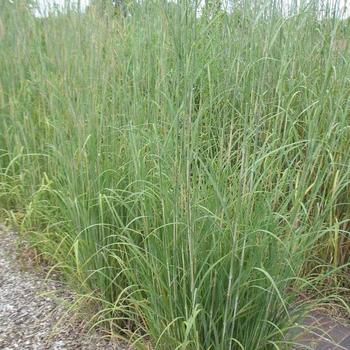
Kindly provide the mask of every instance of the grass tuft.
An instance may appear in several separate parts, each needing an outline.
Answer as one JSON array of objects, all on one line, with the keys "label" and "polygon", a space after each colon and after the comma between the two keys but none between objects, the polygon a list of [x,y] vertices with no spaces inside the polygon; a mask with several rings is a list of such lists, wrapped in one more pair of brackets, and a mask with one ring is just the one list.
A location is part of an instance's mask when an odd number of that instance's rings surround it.
[{"label": "grass tuft", "polygon": [[58,269],[78,292],[93,304],[92,324],[106,327],[139,348],[166,349],[224,350],[233,349],[289,349],[294,322],[310,308],[335,301],[349,311],[342,295],[348,288],[350,193],[349,113],[350,99],[349,22],[342,21],[330,10],[320,20],[316,4],[299,9],[292,7],[288,16],[270,2],[246,2],[230,14],[208,4],[199,17],[195,2],[168,3],[143,1],[129,6],[126,16],[91,6],[86,13],[72,11],[43,18],[35,18],[24,1],[13,2],[3,1],[0,5],[0,191],[1,215],[9,217],[29,238],[42,256]]}]

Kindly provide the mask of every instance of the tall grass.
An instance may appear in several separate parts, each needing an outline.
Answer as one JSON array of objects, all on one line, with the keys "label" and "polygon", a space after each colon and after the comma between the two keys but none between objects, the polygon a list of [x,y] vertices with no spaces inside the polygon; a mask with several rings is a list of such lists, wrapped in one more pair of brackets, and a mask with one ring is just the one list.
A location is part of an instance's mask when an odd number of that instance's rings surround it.
[{"label": "tall grass", "polygon": [[74,287],[98,305],[91,321],[109,327],[141,348],[149,344],[155,349],[244,349],[248,350],[288,348],[288,335],[299,312],[298,294],[307,289],[319,302],[335,290],[328,291],[324,284],[346,288],[340,269],[348,260],[350,174],[349,129],[350,65],[348,48],[337,48],[336,41],[350,34],[350,28],[336,17],[319,20],[312,5],[283,17],[278,9],[269,4],[246,5],[229,14],[213,8],[205,10],[200,17],[194,3],[142,2],[131,6],[127,18],[91,10],[84,14],[73,12],[39,19],[32,16],[24,2],[11,3],[3,1],[0,6],[0,200],[3,213],[13,218],[33,242],[41,254],[59,269]]}]

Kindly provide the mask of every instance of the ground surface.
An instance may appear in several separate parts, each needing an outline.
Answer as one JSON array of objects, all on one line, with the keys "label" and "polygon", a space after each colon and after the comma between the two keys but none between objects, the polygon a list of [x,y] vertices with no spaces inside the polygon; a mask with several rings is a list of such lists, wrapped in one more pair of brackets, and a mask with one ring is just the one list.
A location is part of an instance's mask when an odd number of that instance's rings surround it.
[{"label": "ground surface", "polygon": [[[93,350],[108,349],[125,350],[126,346],[108,341],[99,333],[87,334],[86,330],[76,321],[72,320],[63,305],[62,301],[69,302],[73,297],[58,281],[46,281],[43,275],[36,273],[31,269],[25,272],[18,258],[15,242],[17,238],[15,233],[7,230],[0,224],[0,349],[5,350],[19,349],[24,350],[54,350],[64,349],[71,350],[82,349]],[[293,349],[331,350],[350,350],[350,325],[319,312],[316,311],[300,322],[300,330],[297,337],[299,345]]]},{"label": "ground surface", "polygon": [[52,350],[65,349],[69,350],[84,349],[90,350],[111,349],[121,350],[126,348],[119,344],[111,342],[98,333],[89,333],[78,321],[73,319],[62,302],[68,302],[72,300],[72,294],[64,290],[63,286],[58,281],[46,281],[42,274],[31,271],[24,271],[22,265],[18,260],[15,247],[16,237],[15,233],[6,231],[3,226],[0,226],[0,349],[5,350],[17,349],[22,350]]},{"label": "ground surface", "polygon": [[330,350],[350,350],[350,325],[345,321],[337,320],[325,314],[324,312],[315,311],[307,317],[301,322],[300,334],[298,342],[300,345],[295,347],[295,349]]}]

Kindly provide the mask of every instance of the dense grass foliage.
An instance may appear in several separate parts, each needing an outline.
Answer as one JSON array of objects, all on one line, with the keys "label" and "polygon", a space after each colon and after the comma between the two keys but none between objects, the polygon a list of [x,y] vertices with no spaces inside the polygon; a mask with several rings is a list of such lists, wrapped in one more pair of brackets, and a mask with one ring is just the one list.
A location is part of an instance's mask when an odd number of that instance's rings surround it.
[{"label": "dense grass foliage", "polygon": [[155,349],[246,350],[288,348],[287,332],[302,309],[297,301],[299,293],[306,290],[319,301],[335,293],[324,286],[345,288],[343,265],[348,263],[350,152],[350,84],[349,27],[335,18],[318,19],[312,7],[284,16],[271,6],[246,6],[230,15],[212,7],[199,16],[193,4],[140,3],[130,8],[126,18],[92,9],[83,14],[73,12],[41,19],[33,17],[23,2],[0,2],[0,200],[2,212],[26,232],[44,258],[62,272],[70,283],[96,307],[92,321],[128,338],[141,348],[147,344]]}]

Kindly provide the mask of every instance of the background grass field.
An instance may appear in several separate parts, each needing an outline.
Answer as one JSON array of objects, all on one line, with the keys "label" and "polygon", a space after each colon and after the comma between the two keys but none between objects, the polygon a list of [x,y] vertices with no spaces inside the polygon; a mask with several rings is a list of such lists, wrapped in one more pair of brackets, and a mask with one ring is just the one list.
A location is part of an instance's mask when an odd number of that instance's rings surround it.
[{"label": "background grass field", "polygon": [[285,16],[274,2],[244,2],[229,15],[210,2],[199,17],[195,2],[185,1],[178,4],[146,1],[129,5],[128,16],[123,17],[111,7],[90,7],[86,13],[70,12],[46,18],[34,18],[24,0],[13,3],[2,1],[0,5],[0,204],[3,216],[9,219],[31,240],[38,251],[92,306],[92,324],[103,326],[141,348],[151,345],[155,349],[234,350],[289,349],[287,335],[294,322],[311,302],[300,303],[300,293],[312,295],[312,304],[336,301],[345,308],[349,306],[344,296],[348,286],[350,195],[350,81],[349,24],[335,16],[331,8],[321,18],[316,10],[318,3],[300,9],[294,8]]}]

